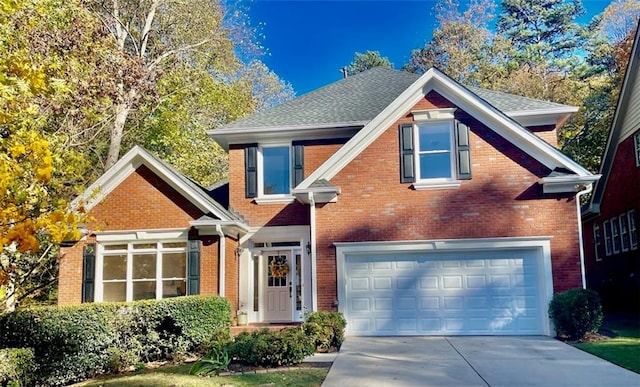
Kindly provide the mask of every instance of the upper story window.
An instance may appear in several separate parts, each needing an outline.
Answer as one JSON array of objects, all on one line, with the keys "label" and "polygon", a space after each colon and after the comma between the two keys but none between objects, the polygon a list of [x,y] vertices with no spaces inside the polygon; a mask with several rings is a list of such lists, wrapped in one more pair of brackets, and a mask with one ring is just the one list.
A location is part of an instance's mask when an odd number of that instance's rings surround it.
[{"label": "upper story window", "polygon": [[245,197],[250,198],[255,198],[256,202],[279,202],[292,201],[291,190],[303,180],[304,174],[304,164],[303,145],[297,144],[253,144],[245,147]]},{"label": "upper story window", "polygon": [[413,183],[413,189],[444,188],[454,188],[460,185],[459,180],[466,180],[471,179],[470,144],[469,129],[465,124],[454,119],[454,109],[436,109],[412,112],[416,124],[400,124],[400,170],[402,183]]},{"label": "upper story window", "polygon": [[640,131],[639,131],[634,134],[635,153],[636,165],[638,167],[640,167]]},{"label": "upper story window", "polygon": [[418,124],[416,132],[417,138],[416,156],[419,161],[416,165],[418,180],[438,179],[449,180],[454,176],[455,168],[453,153],[453,146],[454,142],[453,135],[453,121],[442,121],[444,122],[424,123]]},{"label": "upper story window", "polygon": [[[638,238],[636,226],[635,210],[631,210],[603,222],[602,226],[604,234],[605,255],[609,256],[614,254],[623,253],[632,250],[638,249]],[[596,249],[599,244],[598,240],[599,234],[598,226],[594,226],[594,238],[596,238]],[[596,258],[598,261],[599,253],[596,250]],[[597,231],[598,235],[595,235]]]},{"label": "upper story window", "polygon": [[262,173],[260,174],[261,180],[259,196],[268,195],[288,195],[291,190],[291,175],[290,146],[266,146],[261,148],[261,159]]}]

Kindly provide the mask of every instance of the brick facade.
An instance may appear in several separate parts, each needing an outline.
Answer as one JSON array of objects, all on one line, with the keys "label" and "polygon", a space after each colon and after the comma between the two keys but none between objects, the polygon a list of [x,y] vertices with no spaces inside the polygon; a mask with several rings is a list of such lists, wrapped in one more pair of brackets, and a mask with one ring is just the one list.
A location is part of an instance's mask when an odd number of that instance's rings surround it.
[{"label": "brick facade", "polygon": [[[607,256],[605,252],[604,230],[603,223],[628,212],[634,209],[636,226],[640,227],[640,167],[636,167],[634,139],[632,135],[618,145],[613,163],[600,206],[600,216],[585,223],[583,228],[584,236],[585,262],[587,266],[587,285],[601,294],[605,308],[613,311],[634,309],[640,311],[640,249],[617,253]],[[599,253],[600,260],[596,262],[595,245],[593,229],[596,224],[600,228],[601,238]]]},{"label": "brick facade", "polygon": [[[143,164],[89,211],[86,226],[90,231],[121,231],[152,230],[190,228],[189,222],[204,214]],[[89,234],[85,242],[80,242],[71,247],[61,249],[58,305],[81,303],[83,270],[83,248],[86,243],[95,243],[95,234]],[[218,294],[219,236],[200,236],[201,244],[200,293],[206,295]],[[235,288],[227,293],[233,305],[237,304],[237,286],[238,266],[233,254],[236,245],[233,239],[227,238],[227,258],[226,270],[228,283],[236,283]]]},{"label": "brick facade", "polygon": [[[331,310],[333,301],[337,299],[335,242],[380,241],[505,237],[552,236],[551,243],[554,289],[558,291],[581,286],[577,215],[574,194],[544,195],[538,181],[551,172],[531,156],[516,148],[494,132],[458,110],[455,117],[471,127],[472,180],[464,181],[458,189],[429,190],[416,191],[408,184],[400,184],[398,124],[412,122],[412,115],[408,114],[389,128],[330,181],[342,189],[337,202],[317,205],[316,214],[317,283],[318,307],[322,310]],[[230,149],[231,206],[243,215],[251,226],[308,224],[309,209],[297,203],[289,205],[257,205],[244,198],[244,155],[242,146]],[[305,171],[307,175],[338,149],[338,146],[305,146]],[[450,102],[432,91],[411,110],[455,107]],[[539,128],[538,134],[554,145],[555,130]]]}]

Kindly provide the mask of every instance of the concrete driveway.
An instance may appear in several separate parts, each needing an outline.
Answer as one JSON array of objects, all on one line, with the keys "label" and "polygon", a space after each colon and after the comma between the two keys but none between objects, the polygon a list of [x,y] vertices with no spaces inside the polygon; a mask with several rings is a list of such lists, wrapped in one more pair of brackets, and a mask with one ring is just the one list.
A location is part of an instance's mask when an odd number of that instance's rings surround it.
[{"label": "concrete driveway", "polygon": [[511,337],[464,336],[460,337],[347,337],[324,382],[323,387],[368,386],[501,386],[509,387],[520,386],[542,386],[546,387],[563,386],[631,386],[640,387],[640,375],[607,362],[549,337],[539,336]]}]

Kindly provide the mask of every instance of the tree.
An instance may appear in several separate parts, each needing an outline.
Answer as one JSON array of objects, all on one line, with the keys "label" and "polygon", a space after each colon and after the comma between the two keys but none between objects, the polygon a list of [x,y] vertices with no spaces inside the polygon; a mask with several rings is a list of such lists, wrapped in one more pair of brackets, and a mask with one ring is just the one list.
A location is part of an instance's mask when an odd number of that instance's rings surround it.
[{"label": "tree", "polygon": [[207,69],[210,73],[222,77],[228,76],[240,67],[234,52],[234,43],[228,38],[229,30],[223,26],[224,10],[218,2],[206,0],[193,0],[181,2],[166,0],[145,0],[141,1],[119,0],[106,1],[96,0],[93,4],[94,9],[99,13],[116,42],[118,49],[139,61],[144,71],[136,78],[137,82],[127,82],[128,77],[122,77],[116,87],[117,97],[113,107],[113,121],[110,129],[109,146],[105,162],[105,170],[113,165],[119,157],[126,124],[133,109],[137,107],[148,92],[145,87],[155,89],[155,79],[165,70],[171,68],[180,62]]},{"label": "tree", "polygon": [[346,75],[351,76],[375,67],[380,67],[393,68],[393,64],[389,60],[387,57],[382,57],[378,51],[366,51],[364,54],[356,52],[354,56],[354,60],[346,67]]},{"label": "tree", "polygon": [[529,0],[502,0],[501,5],[501,11],[498,17],[497,27],[498,33],[502,34],[513,42],[518,54],[515,58],[519,64],[525,64],[534,67],[540,63],[547,63],[552,70],[563,71],[573,63],[569,60],[574,58],[585,41],[583,28],[575,22],[576,18],[584,14],[584,9],[580,0]]},{"label": "tree", "polygon": [[440,0],[434,8],[438,25],[433,32],[432,39],[421,49],[413,50],[409,61],[403,69],[413,72],[421,73],[432,67],[438,68],[460,82],[471,85],[489,87],[498,80],[506,77],[509,70],[507,60],[510,54],[511,46],[509,41],[491,31],[489,26],[494,17],[495,3],[491,0],[472,0],[464,12],[460,12],[460,3],[456,0]]},{"label": "tree", "polygon": [[[54,247],[65,239],[78,237],[77,225],[81,214],[69,212],[67,205],[70,191],[82,172],[83,158],[66,146],[67,135],[59,136],[58,128],[71,122],[91,122],[101,106],[76,106],[77,113],[69,109],[70,101],[77,100],[78,83],[90,84],[89,79],[79,77],[93,74],[91,67],[84,60],[88,52],[100,51],[100,26],[87,10],[74,1],[50,0],[33,0],[21,2],[3,2],[0,18],[0,205],[0,297],[7,308],[11,309],[20,301],[51,285],[49,269],[56,265]],[[75,83],[66,81],[70,74],[78,77]]]}]

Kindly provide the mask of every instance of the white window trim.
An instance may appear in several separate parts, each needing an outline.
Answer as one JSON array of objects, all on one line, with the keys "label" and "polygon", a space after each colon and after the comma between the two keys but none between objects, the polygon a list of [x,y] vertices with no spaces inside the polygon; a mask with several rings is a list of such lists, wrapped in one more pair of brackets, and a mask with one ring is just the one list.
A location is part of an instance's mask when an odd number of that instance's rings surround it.
[{"label": "white window trim", "polygon": [[[294,201],[295,197],[291,194],[292,186],[291,188],[292,170],[291,161],[293,156],[292,153],[292,143],[279,143],[262,143],[258,145],[257,160],[257,197],[253,200],[258,204],[269,204],[290,203]],[[263,148],[272,148],[273,147],[288,147],[289,151],[289,193],[285,194],[264,194],[264,173]]]},{"label": "white window trim", "polygon": [[613,244],[611,236],[611,229],[609,220],[607,220],[603,222],[604,235],[605,253],[607,257],[608,256],[612,255],[612,248]]},{"label": "white window trim", "polygon": [[640,131],[639,131],[634,134],[634,143],[635,153],[636,167],[640,167]]},{"label": "white window trim", "polygon": [[[629,247],[631,243],[628,228],[627,217],[626,213],[624,213],[618,217],[619,226],[620,240],[621,244],[620,245],[622,253],[629,251]],[[625,247],[625,237],[627,241],[627,247]]]},{"label": "white window trim", "polygon": [[[617,217],[612,217],[610,221],[611,226],[612,246],[613,254],[617,254],[620,253],[620,244],[621,244],[619,228],[618,219]],[[616,240],[617,240],[619,244],[618,245],[616,249],[616,245]]]},{"label": "white window trim", "polygon": [[[125,280],[108,280],[105,282],[117,283],[126,282],[125,302],[129,302],[133,301],[133,282],[140,282],[133,279],[133,261],[132,257],[134,254],[149,253],[156,253],[156,277],[152,280],[156,281],[156,299],[163,299],[163,281],[168,280],[182,280],[186,282],[187,279],[185,271],[185,277],[162,277],[162,259],[163,253],[184,253],[185,267],[186,269],[187,251],[187,239],[174,239],[170,240],[155,241],[145,240],[145,243],[156,243],[156,248],[140,249],[133,249],[135,242],[131,242],[121,241],[122,242],[111,241],[105,245],[114,245],[127,244],[127,249],[111,250],[108,251],[104,249],[105,244],[101,243],[97,243],[96,254],[95,277],[95,302],[103,302],[104,298],[104,286],[103,273],[104,257],[111,255],[121,255],[126,254],[127,258],[126,276]],[[185,247],[157,247],[158,243],[164,244],[173,243],[181,243],[185,242]]]},{"label": "white window trim", "polygon": [[599,250],[602,243],[601,239],[602,237],[600,233],[600,228],[598,225],[594,225],[593,232],[594,243],[595,255],[595,260],[598,261],[602,261]]},{"label": "white window trim", "polygon": [[[414,141],[414,152],[416,180],[412,187],[416,190],[439,189],[448,189],[460,187],[461,183],[457,178],[457,160],[455,142],[453,114],[444,114],[436,116],[439,119],[420,120],[415,122],[413,131]],[[420,178],[421,174],[420,167],[420,156],[419,125],[424,124],[441,123],[445,122],[449,125],[450,143],[450,166],[451,178],[430,178],[424,179]],[[412,112],[415,118],[417,112]],[[451,111],[456,109],[447,109]],[[446,117],[446,119],[439,118]]]},{"label": "white window trim", "polygon": [[630,242],[630,250],[634,250],[638,249],[638,238],[637,229],[635,221],[635,210],[631,210],[627,212],[627,213]]}]

